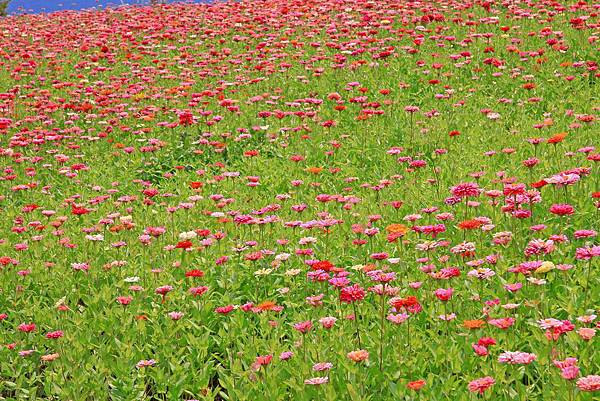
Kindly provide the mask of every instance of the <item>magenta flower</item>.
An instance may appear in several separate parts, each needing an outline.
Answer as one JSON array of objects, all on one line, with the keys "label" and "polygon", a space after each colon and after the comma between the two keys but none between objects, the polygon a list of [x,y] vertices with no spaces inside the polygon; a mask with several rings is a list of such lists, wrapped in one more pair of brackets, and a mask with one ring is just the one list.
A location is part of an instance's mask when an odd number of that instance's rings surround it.
[{"label": "magenta flower", "polygon": [[440,300],[444,302],[449,301],[451,298],[453,294],[453,288],[449,288],[445,289],[440,288],[440,289],[435,290],[434,295]]},{"label": "magenta flower", "polygon": [[460,198],[471,197],[478,197],[481,191],[477,183],[469,182],[465,182],[452,187],[450,190],[453,196]]},{"label": "magenta flower", "polygon": [[64,335],[63,331],[57,330],[59,331],[55,331],[49,332],[46,334],[46,338],[51,339],[57,339],[63,337]]},{"label": "magenta flower", "polygon": [[303,334],[306,334],[311,329],[313,325],[311,321],[302,321],[304,322],[300,322],[293,325],[293,328]]}]

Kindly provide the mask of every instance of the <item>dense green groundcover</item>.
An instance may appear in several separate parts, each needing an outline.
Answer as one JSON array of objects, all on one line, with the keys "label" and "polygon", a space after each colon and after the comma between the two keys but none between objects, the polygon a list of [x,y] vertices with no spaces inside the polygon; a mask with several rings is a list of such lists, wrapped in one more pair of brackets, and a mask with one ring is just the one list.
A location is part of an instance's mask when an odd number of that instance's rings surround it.
[{"label": "dense green groundcover", "polygon": [[600,4],[591,2],[519,1],[463,1],[265,0],[29,15],[0,19],[0,211],[0,400],[454,400],[594,400],[600,397],[599,307],[600,109]]}]

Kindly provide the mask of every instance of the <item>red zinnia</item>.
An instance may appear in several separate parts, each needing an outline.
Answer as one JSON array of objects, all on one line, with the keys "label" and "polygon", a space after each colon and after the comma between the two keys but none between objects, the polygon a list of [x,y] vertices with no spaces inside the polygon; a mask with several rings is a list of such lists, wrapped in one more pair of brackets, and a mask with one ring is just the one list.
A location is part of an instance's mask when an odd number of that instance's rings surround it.
[{"label": "red zinnia", "polygon": [[327,272],[331,271],[334,266],[330,261],[326,260],[322,261],[320,261],[312,265],[312,269],[315,270],[322,270]]},{"label": "red zinnia", "polygon": [[417,391],[424,387],[426,383],[426,381],[421,379],[422,380],[413,381],[408,383],[407,386],[409,388],[415,391]]},{"label": "red zinnia", "polygon": [[185,273],[185,277],[202,277],[204,276],[204,272],[198,269],[195,269],[188,271]]},{"label": "red zinnia", "polygon": [[90,213],[90,210],[84,207],[80,207],[73,205],[71,211],[73,215],[78,215],[76,216],[83,215]]},{"label": "red zinnia", "polygon": [[181,241],[176,244],[176,248],[179,249],[188,249],[192,247],[193,245],[193,243],[189,240],[184,240],[186,241]]}]

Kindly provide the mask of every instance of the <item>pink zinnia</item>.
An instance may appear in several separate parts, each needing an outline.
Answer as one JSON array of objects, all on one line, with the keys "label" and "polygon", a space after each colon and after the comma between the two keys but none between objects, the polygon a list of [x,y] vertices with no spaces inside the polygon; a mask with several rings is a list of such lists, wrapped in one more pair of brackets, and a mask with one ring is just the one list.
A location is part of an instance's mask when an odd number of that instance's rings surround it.
[{"label": "pink zinnia", "polygon": [[166,286],[162,286],[155,289],[155,293],[164,296],[173,290],[173,287],[168,285],[164,285]]},{"label": "pink zinnia", "polygon": [[333,366],[333,364],[328,362],[321,362],[313,365],[312,369],[314,370],[312,371],[325,371],[331,369]]},{"label": "pink zinnia", "polygon": [[451,188],[450,190],[453,196],[460,198],[469,197],[475,197],[479,195],[481,191],[477,183],[471,182],[467,182],[465,183],[461,183]]},{"label": "pink zinnia", "polygon": [[480,356],[487,356],[489,353],[487,347],[477,344],[473,343],[475,344],[472,344],[472,347],[475,353]]},{"label": "pink zinnia", "polygon": [[550,212],[556,215],[561,216],[565,216],[574,214],[575,210],[574,209],[571,205],[567,204],[555,204],[550,207]]},{"label": "pink zinnia", "polygon": [[116,302],[124,306],[130,304],[133,299],[133,297],[129,296],[120,296],[116,298]]},{"label": "pink zinnia", "polygon": [[32,332],[36,329],[36,325],[33,323],[25,324],[27,323],[23,323],[19,325],[18,328],[19,331],[27,333]]},{"label": "pink zinnia", "polygon": [[335,323],[337,320],[337,318],[333,317],[324,317],[319,320],[319,323],[324,327],[322,328],[328,329],[332,328]]},{"label": "pink zinnia", "polygon": [[583,260],[588,260],[592,258],[592,257],[596,257],[600,256],[600,246],[591,246],[593,247],[577,248],[576,251],[576,259]]},{"label": "pink zinnia", "polygon": [[155,365],[156,363],[157,362],[153,359],[149,359],[151,360],[140,360],[136,365],[137,368],[139,369],[147,367],[151,367]]},{"label": "pink zinnia", "polygon": [[233,305],[226,305],[228,306],[224,306],[215,308],[215,312],[221,314],[225,315],[233,311],[234,307]]},{"label": "pink zinnia", "polygon": [[344,287],[340,292],[340,301],[346,303],[350,303],[362,300],[365,296],[365,290],[357,284],[353,284],[355,285]]},{"label": "pink zinnia", "polygon": [[396,314],[390,314],[387,316],[387,320],[396,325],[401,324],[406,321],[409,317],[410,316],[406,313],[400,313]]},{"label": "pink zinnia", "polygon": [[305,334],[312,328],[312,323],[309,319],[309,321],[305,321],[297,323],[293,325],[294,329],[295,329],[300,332],[300,333]]},{"label": "pink zinnia", "polygon": [[594,237],[597,235],[597,232],[593,230],[578,230],[574,232],[574,238],[578,239]]},{"label": "pink zinnia", "polygon": [[202,286],[198,287],[193,287],[189,289],[189,293],[194,296],[200,296],[204,294],[208,289],[209,288],[205,286]]},{"label": "pink zinnia", "polygon": [[561,375],[564,379],[568,380],[572,380],[576,379],[579,375],[580,370],[578,366],[572,365],[573,366],[568,366],[562,369],[561,370]]},{"label": "pink zinnia", "polygon": [[474,392],[478,392],[479,394],[483,394],[483,392],[495,384],[495,380],[491,377],[490,376],[486,376],[486,377],[481,378],[471,381],[468,385],[468,387],[469,391]]},{"label": "pink zinnia", "polygon": [[514,318],[510,317],[506,318],[492,319],[488,321],[488,324],[490,324],[501,329],[506,329],[510,327],[514,324],[515,320]]},{"label": "pink zinnia", "polygon": [[581,391],[588,392],[594,392],[600,390],[600,375],[591,375],[580,378],[577,382],[577,386]]},{"label": "pink zinnia", "polygon": [[445,302],[451,299],[453,292],[453,288],[444,289],[440,288],[440,289],[435,290],[434,295],[440,300]]},{"label": "pink zinnia", "polygon": [[502,363],[513,364],[529,364],[537,358],[536,354],[517,351],[513,352],[508,351],[500,354],[498,358],[498,362]]},{"label": "pink zinnia", "polygon": [[522,283],[510,283],[512,284],[508,284],[504,285],[504,288],[508,291],[514,293],[518,291],[522,288]]},{"label": "pink zinnia", "polygon": [[304,382],[304,384],[309,385],[320,385],[328,383],[328,377],[326,376],[324,377],[317,377],[306,379]]}]

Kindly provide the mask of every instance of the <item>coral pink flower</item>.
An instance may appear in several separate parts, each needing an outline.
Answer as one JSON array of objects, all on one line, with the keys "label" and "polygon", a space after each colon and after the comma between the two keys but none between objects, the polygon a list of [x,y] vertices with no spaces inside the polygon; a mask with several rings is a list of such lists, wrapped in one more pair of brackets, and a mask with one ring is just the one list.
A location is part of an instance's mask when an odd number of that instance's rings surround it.
[{"label": "coral pink flower", "polygon": [[355,350],[357,351],[352,351],[347,354],[347,357],[351,360],[358,363],[358,362],[362,362],[368,359],[369,355],[369,353],[365,350]]},{"label": "coral pink flower", "polygon": [[488,324],[490,324],[501,329],[507,329],[513,325],[515,321],[515,319],[511,317],[506,318],[492,319],[488,321]]},{"label": "coral pink flower", "polygon": [[577,330],[577,333],[582,339],[586,341],[590,341],[595,335],[597,331],[593,328],[581,328]]},{"label": "coral pink flower", "polygon": [[493,385],[497,382],[492,378],[493,377],[487,376],[482,378],[481,378],[471,381],[468,385],[468,390],[472,392],[477,392],[480,394],[482,394]]},{"label": "coral pink flower", "polygon": [[421,379],[422,380],[412,381],[408,383],[407,382],[407,387],[412,390],[417,391],[418,391],[423,388],[426,384],[426,381]]}]

